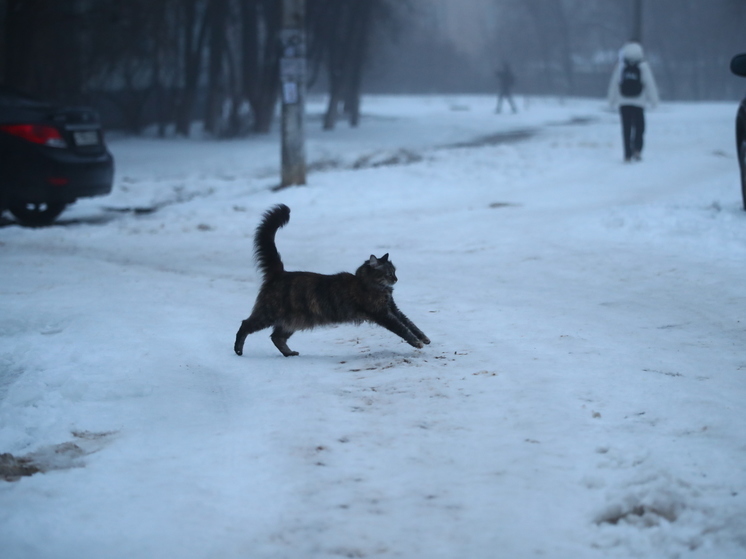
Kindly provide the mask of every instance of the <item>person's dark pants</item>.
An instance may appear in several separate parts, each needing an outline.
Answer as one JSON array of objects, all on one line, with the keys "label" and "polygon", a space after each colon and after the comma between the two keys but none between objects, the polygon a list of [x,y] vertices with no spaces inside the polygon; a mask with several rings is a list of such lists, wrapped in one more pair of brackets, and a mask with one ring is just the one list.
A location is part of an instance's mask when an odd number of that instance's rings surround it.
[{"label": "person's dark pants", "polygon": [[517,113],[517,108],[515,103],[509,90],[501,90],[499,94],[496,110],[497,113],[501,113],[502,108],[503,100],[507,100],[510,106],[513,113]]},{"label": "person's dark pants", "polygon": [[643,139],[645,128],[645,124],[644,111],[642,107],[631,105],[621,105],[620,111],[622,126],[624,150],[624,154],[625,160],[629,160],[635,157],[639,157],[643,147]]}]

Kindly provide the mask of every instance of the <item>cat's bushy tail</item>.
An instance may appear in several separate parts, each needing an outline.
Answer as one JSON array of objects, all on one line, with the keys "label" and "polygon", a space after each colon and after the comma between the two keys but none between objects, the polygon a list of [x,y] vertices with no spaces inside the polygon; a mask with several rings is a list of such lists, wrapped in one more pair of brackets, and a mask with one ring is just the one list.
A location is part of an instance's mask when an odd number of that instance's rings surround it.
[{"label": "cat's bushy tail", "polygon": [[283,204],[279,204],[271,208],[264,213],[262,221],[256,231],[254,239],[255,255],[259,268],[263,275],[265,281],[270,278],[283,272],[284,268],[280,255],[277,250],[275,242],[275,235],[278,229],[289,222],[290,208]]}]

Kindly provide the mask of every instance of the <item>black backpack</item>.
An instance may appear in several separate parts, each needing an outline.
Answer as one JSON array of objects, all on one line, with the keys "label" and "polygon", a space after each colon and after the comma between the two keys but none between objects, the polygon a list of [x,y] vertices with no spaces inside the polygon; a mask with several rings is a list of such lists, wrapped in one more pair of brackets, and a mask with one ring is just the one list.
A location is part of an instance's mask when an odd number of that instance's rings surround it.
[{"label": "black backpack", "polygon": [[631,63],[625,61],[622,71],[620,84],[619,86],[621,95],[625,97],[635,97],[640,95],[643,88],[639,63]]}]

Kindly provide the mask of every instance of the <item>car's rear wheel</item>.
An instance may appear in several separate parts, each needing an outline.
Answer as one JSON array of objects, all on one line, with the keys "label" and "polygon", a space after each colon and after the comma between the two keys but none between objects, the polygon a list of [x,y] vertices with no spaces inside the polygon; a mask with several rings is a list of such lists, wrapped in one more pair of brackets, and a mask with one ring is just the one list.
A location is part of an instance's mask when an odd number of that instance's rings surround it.
[{"label": "car's rear wheel", "polygon": [[8,203],[8,209],[22,225],[33,227],[45,226],[50,224],[60,215],[68,204],[62,202],[32,203],[12,201]]},{"label": "car's rear wheel", "polygon": [[739,160],[741,175],[741,183],[742,193],[743,207],[746,211],[746,139],[740,143],[739,150]]}]

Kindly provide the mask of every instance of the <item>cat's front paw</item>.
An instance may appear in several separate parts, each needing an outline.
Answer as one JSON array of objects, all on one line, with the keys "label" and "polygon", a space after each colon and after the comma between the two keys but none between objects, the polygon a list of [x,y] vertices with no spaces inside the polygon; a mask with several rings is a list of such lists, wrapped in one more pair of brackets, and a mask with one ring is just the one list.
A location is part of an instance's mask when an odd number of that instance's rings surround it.
[{"label": "cat's front paw", "polygon": [[421,337],[421,341],[425,344],[429,345],[431,343],[430,339],[426,336],[423,335],[422,339]]},{"label": "cat's front paw", "polygon": [[423,344],[421,341],[417,340],[415,343],[411,343],[412,346],[416,348],[421,349],[425,346]]}]

